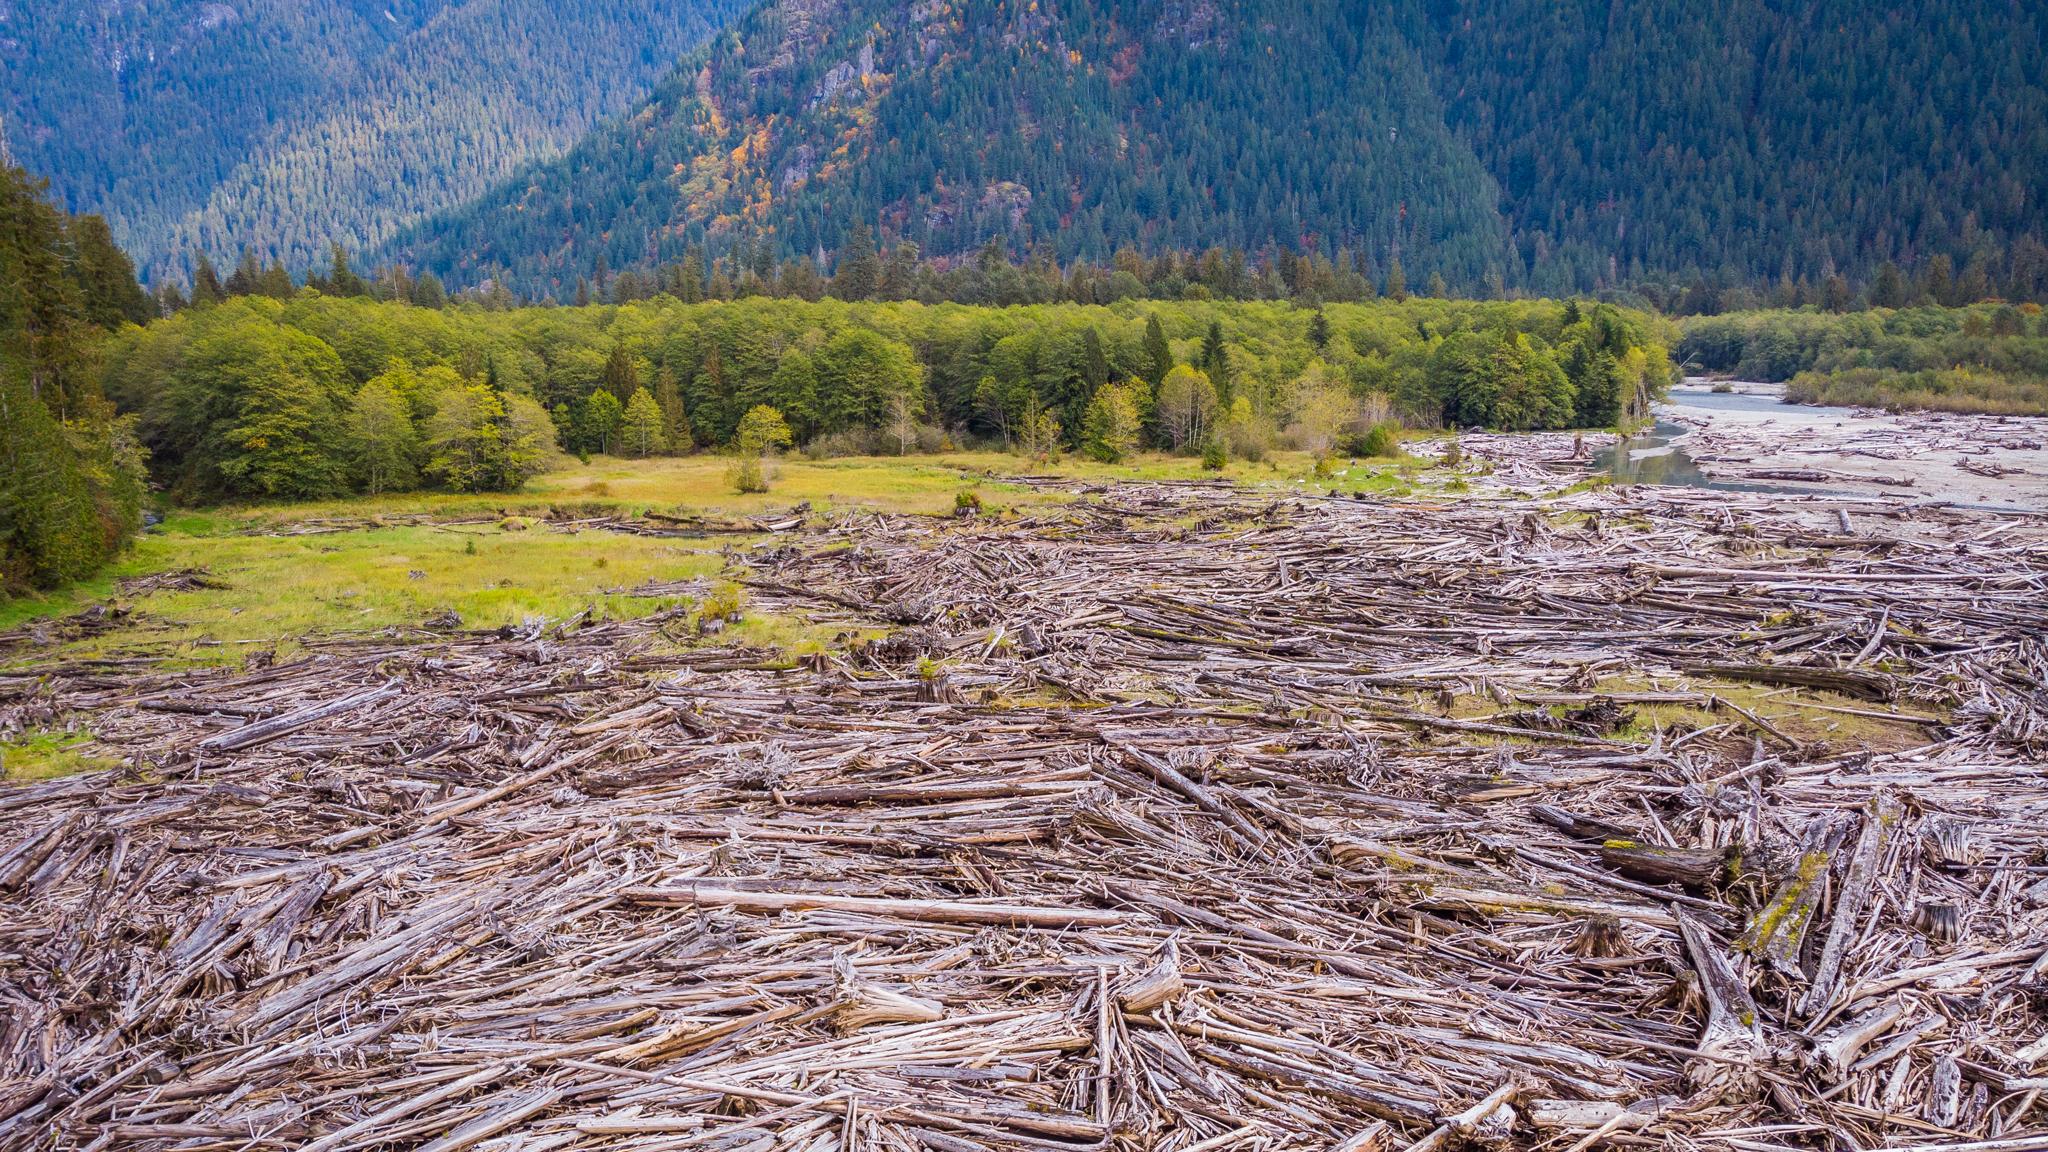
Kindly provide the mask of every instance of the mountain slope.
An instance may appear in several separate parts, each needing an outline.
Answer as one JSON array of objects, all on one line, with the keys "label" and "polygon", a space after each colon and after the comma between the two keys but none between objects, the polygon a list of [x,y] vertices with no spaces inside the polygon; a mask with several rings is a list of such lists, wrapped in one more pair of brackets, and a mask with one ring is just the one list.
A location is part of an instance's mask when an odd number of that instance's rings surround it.
[{"label": "mountain slope", "polygon": [[1427,47],[1450,120],[1498,178],[1529,287],[1542,293],[1578,290],[1691,269],[1729,281],[1823,280],[1840,270],[1868,283],[1884,260],[1912,268],[1946,252],[1960,271],[1973,260],[1991,261],[2027,233],[2039,240],[2048,199],[2048,92],[2042,5],[1941,0],[1890,7],[1846,0],[1445,0],[1434,5]]},{"label": "mountain slope", "polygon": [[742,0],[315,0],[118,0],[29,5],[0,0],[0,58],[6,83],[4,111],[18,163],[52,179],[53,193],[72,210],[100,212],[144,266],[180,265],[195,246],[230,264],[243,245],[300,267],[321,257],[330,238],[360,249],[413,220],[477,194],[527,160],[554,154],[640,97]]},{"label": "mountain slope", "polygon": [[1490,177],[1449,132],[1420,61],[1395,23],[1356,4],[1246,0],[1224,8],[1207,0],[991,2],[987,0],[778,0],[756,10],[699,53],[637,113],[602,128],[558,162],[537,166],[475,203],[403,235],[387,251],[467,285],[499,270],[528,291],[560,291],[602,254],[613,268],[672,260],[691,244],[764,238],[785,255],[835,247],[856,220],[938,255],[972,250],[993,234],[1064,257],[1106,258],[1116,246],[1298,245],[1312,231],[1330,247],[1454,268],[1476,281],[1505,248]]},{"label": "mountain slope", "polygon": [[561,291],[602,256],[611,268],[660,264],[701,242],[717,254],[738,239],[765,239],[779,257],[834,249],[857,221],[939,256],[965,253],[997,234],[1015,251],[1100,259],[1119,247],[1300,246],[1313,235],[1327,253],[1347,246],[1378,277],[1398,255],[1414,284],[1434,271],[1465,291],[1590,292],[1638,282],[1819,282],[1839,273],[1869,283],[1884,260],[1923,270],[1936,254],[1984,268],[1990,284],[2034,257],[2048,186],[2048,103],[2038,5],[1932,0],[1908,12],[1828,0],[1719,0],[1704,7],[1667,0],[1402,0],[1380,5],[1222,0],[1025,0],[774,0],[697,53],[635,113],[602,126],[560,161],[532,166],[477,201],[409,229],[382,252],[470,285],[495,272],[532,295]]}]

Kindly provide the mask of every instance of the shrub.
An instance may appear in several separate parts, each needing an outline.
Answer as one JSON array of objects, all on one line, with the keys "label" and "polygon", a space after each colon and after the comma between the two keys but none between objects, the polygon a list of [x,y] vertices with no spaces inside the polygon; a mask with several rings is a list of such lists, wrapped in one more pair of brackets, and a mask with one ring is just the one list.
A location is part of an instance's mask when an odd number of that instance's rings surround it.
[{"label": "shrub", "polygon": [[978,493],[971,490],[956,493],[955,504],[956,513],[971,510],[975,515],[983,512],[983,503]]},{"label": "shrub", "polygon": [[736,494],[766,493],[772,479],[770,462],[763,457],[751,454],[743,454],[730,457],[725,472],[726,483]]},{"label": "shrub", "polygon": [[1734,390],[1732,385],[1727,383],[1719,383],[1712,386],[1710,392],[1720,394],[1732,394]]},{"label": "shrub", "polygon": [[729,580],[719,584],[703,603],[702,614],[704,618],[728,618],[742,612],[744,605],[744,592],[740,585]]},{"label": "shrub", "polygon": [[1439,462],[1444,466],[1455,466],[1463,461],[1463,453],[1459,443],[1454,439],[1447,444]]},{"label": "shrub", "polygon": [[1363,455],[1371,457],[1394,457],[1401,454],[1397,427],[1389,423],[1383,423],[1373,427],[1365,436],[1360,448]]},{"label": "shrub", "polygon": [[1202,454],[1202,467],[1207,470],[1219,471],[1225,467],[1228,457],[1225,447],[1220,440],[1212,439],[1205,444]]}]

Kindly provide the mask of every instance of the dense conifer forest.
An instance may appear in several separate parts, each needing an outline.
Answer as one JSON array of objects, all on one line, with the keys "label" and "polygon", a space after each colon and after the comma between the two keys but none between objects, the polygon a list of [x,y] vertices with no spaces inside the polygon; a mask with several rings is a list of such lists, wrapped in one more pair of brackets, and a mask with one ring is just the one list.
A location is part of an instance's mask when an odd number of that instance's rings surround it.
[{"label": "dense conifer forest", "polygon": [[45,186],[18,168],[0,166],[0,596],[25,587],[49,587],[92,573],[117,551],[138,526],[146,474],[134,416],[119,414],[100,392],[99,349],[108,332],[151,320],[157,308],[137,284],[131,262],[113,243],[105,220],[93,215],[74,217],[49,203]]},{"label": "dense conifer forest", "polygon": [[1675,313],[1725,311],[1732,290],[1775,304],[1841,305],[1876,289],[1887,265],[1910,286],[1941,273],[1948,304],[1995,295],[2028,300],[2048,289],[2048,257],[2037,222],[2048,197],[2048,120],[2039,11],[2029,5],[1934,3],[1906,11],[1854,4],[1728,3],[1705,10],[1654,0],[1536,6],[1513,0],[1382,4],[1061,0],[1023,6],[991,0],[774,0],[689,56],[654,95],[556,161],[535,165],[476,201],[411,229],[378,253],[467,285],[500,278],[524,294],[568,299],[578,275],[678,261],[693,247],[770,266],[804,254],[823,262],[859,227],[947,262],[969,259],[993,238],[1013,260],[1106,261],[1119,250],[1262,254],[1310,248],[1342,273],[1384,284],[1398,261],[1413,288],[1435,275],[1465,297],[1616,293]]},{"label": "dense conifer forest", "polygon": [[324,256],[330,240],[363,248],[424,214],[476,195],[524,161],[565,150],[601,119],[638,100],[690,48],[741,7],[739,0],[379,0],[162,0],[89,3],[0,3],[0,113],[17,162],[51,180],[58,202],[72,211],[100,214],[144,268],[187,278],[195,250],[231,266],[243,247],[301,270]]}]

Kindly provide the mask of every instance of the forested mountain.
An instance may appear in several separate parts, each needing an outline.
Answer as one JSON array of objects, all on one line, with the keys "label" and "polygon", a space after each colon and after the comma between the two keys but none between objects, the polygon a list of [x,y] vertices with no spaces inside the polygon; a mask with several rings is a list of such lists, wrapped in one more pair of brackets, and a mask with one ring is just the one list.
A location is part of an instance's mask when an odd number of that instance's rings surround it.
[{"label": "forested mountain", "polygon": [[1499,182],[1516,264],[1534,293],[1555,294],[1678,274],[1726,285],[1804,280],[1817,285],[1839,273],[1868,285],[1886,260],[1913,272],[1946,253],[1960,276],[1975,267],[1993,287],[2007,277],[2014,243],[2031,233],[2020,259],[2048,265],[2038,247],[2048,202],[2048,88],[2044,88],[2044,7],[2038,3],[1929,0],[1910,5],[1818,0],[1433,0],[1427,47],[1450,122]]},{"label": "forested mountain", "polygon": [[329,241],[365,248],[432,210],[462,202],[531,159],[553,155],[642,96],[743,0],[48,0],[0,0],[0,111],[17,163],[49,179],[58,202],[73,211],[104,214],[118,239],[147,268],[185,270],[195,249],[231,266],[243,246],[301,269],[325,255]]},{"label": "forested mountain", "polygon": [[466,286],[501,269],[536,296],[569,288],[603,254],[612,268],[674,260],[689,246],[766,238],[779,256],[834,250],[857,220],[933,254],[969,253],[997,234],[1017,253],[1036,246],[1060,259],[1107,257],[1114,248],[1293,247],[1318,232],[1327,248],[1445,268],[1472,282],[1499,268],[1506,240],[1491,179],[1447,128],[1439,102],[1399,24],[1364,5],[1288,0],[1015,3],[998,0],[779,0],[758,8],[694,57],[634,114],[605,126],[558,162],[536,167],[471,206],[413,230],[388,250]]},{"label": "forested mountain", "polygon": [[2048,199],[2048,120],[2040,5],[1937,0],[1903,9],[1814,0],[1729,0],[1700,7],[1671,0],[1403,0],[1370,6],[1326,0],[771,0],[691,56],[653,96],[555,161],[534,165],[473,203],[408,230],[378,253],[470,287],[493,275],[527,295],[566,298],[580,274],[674,262],[696,244],[765,264],[799,254],[828,259],[858,223],[931,256],[961,256],[996,236],[1015,258],[1104,260],[1116,250],[1315,248],[1383,284],[1397,258],[1414,284],[1435,272],[1464,294],[1597,292],[1626,286],[1674,303],[1685,289],[1777,288],[1818,303],[1829,279],[1869,287],[1887,260],[1922,285],[1936,256],[1947,256],[1953,284],[1976,271],[1985,296],[2048,273],[2037,222]]}]

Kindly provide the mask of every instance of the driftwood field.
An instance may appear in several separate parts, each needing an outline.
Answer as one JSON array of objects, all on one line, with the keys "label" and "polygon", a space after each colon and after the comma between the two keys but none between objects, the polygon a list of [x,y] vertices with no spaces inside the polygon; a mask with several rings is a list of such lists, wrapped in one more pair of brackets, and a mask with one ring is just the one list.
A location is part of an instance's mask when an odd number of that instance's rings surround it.
[{"label": "driftwood field", "polygon": [[[2048,520],[1938,505],[1649,487],[1429,505],[1250,493],[1217,483],[1100,486],[1016,519],[794,514],[726,560],[749,613],[805,618],[849,637],[801,657],[735,644],[685,607],[626,622],[576,618],[472,632],[453,621],[312,642],[288,659],[191,670],[144,655],[65,659],[16,650],[0,677],[0,721],[74,721],[122,768],[0,790],[0,1149],[850,1152],[1209,1152],[1220,1149],[2048,1147],[2048,789]],[[703,597],[703,581],[625,591]]]}]

